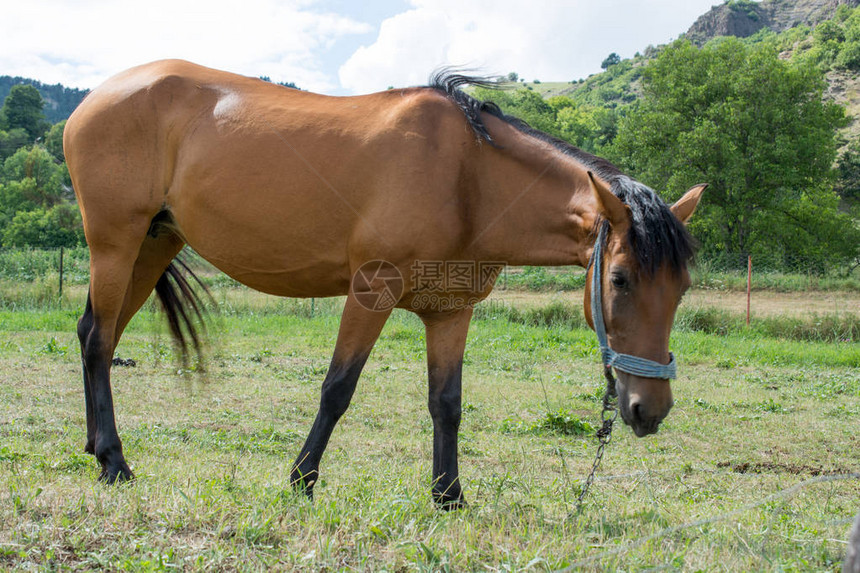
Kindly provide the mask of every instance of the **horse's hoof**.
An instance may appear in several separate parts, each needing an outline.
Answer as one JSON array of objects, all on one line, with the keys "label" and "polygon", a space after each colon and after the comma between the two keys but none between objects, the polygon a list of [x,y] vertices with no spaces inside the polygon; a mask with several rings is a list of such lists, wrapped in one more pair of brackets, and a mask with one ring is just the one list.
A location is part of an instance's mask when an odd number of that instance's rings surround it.
[{"label": "horse's hoof", "polygon": [[316,482],[316,471],[309,472],[308,474],[304,474],[297,470],[294,470],[291,475],[291,487],[298,493],[302,493],[307,496],[310,500],[313,500],[313,488]]},{"label": "horse's hoof", "polygon": [[133,481],[135,476],[127,465],[124,462],[120,467],[111,468],[103,467],[102,471],[99,477],[99,481],[111,485]]},{"label": "horse's hoof", "polygon": [[439,508],[445,511],[454,511],[463,510],[467,508],[468,504],[463,498],[458,500],[454,500],[446,501],[439,503]]},{"label": "horse's hoof", "polygon": [[306,485],[302,482],[297,483],[292,484],[293,489],[297,494],[306,496],[312,502],[314,498],[313,489],[313,481],[310,485]]},{"label": "horse's hoof", "polygon": [[462,510],[468,507],[468,505],[461,491],[453,495],[453,492],[440,492],[433,490],[433,497],[434,501],[439,508],[446,511]]}]

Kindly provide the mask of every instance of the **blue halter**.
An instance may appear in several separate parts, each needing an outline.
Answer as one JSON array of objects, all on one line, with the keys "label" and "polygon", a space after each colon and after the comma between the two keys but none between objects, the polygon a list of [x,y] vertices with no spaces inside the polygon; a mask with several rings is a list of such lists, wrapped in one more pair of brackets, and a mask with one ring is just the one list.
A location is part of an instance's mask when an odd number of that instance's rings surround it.
[{"label": "blue halter", "polygon": [[676,377],[676,363],[671,352],[669,364],[663,364],[636,356],[618,353],[611,349],[609,345],[603,316],[602,303],[602,251],[606,238],[608,225],[603,223],[597,238],[589,265],[595,267],[592,274],[591,297],[590,302],[594,329],[598,338],[603,364],[608,371],[612,368],[640,377],[664,379],[672,379]]}]

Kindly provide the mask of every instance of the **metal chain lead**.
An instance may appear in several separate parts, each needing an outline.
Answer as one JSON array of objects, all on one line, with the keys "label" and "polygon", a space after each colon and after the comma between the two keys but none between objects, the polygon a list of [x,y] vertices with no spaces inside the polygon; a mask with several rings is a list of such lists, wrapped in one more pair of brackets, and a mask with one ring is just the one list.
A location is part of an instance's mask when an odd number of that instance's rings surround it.
[{"label": "metal chain lead", "polygon": [[596,435],[598,439],[598,447],[595,459],[577,500],[577,513],[581,512],[584,500],[594,480],[596,472],[601,463],[606,445],[610,443],[613,424],[618,415],[617,406],[615,402],[616,395],[615,382],[611,367],[605,367],[604,374],[606,381],[606,387],[603,398],[603,407],[601,413],[602,427],[596,431]]},{"label": "metal chain lead", "polygon": [[594,329],[597,336],[607,384],[603,399],[603,408],[601,414],[602,427],[595,432],[599,442],[597,453],[590,472],[587,477],[577,501],[577,514],[581,511],[584,499],[595,478],[595,474],[602,460],[606,445],[610,442],[613,424],[618,415],[615,386],[616,381],[612,372],[613,367],[627,373],[642,377],[668,380],[676,377],[676,367],[674,358],[670,352],[670,363],[666,365],[636,356],[617,353],[610,347],[603,317],[602,301],[602,253],[609,229],[609,222],[604,222],[601,227],[587,268],[592,270],[590,303]]}]

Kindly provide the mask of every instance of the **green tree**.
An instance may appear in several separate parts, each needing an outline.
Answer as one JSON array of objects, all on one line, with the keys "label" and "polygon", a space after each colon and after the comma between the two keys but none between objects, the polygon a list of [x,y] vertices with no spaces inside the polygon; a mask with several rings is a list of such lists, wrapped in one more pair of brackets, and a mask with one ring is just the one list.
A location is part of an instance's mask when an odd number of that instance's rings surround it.
[{"label": "green tree", "polygon": [[0,172],[0,183],[6,183],[30,179],[34,181],[38,196],[36,202],[43,206],[51,206],[70,196],[66,189],[67,170],[64,164],[58,164],[50,152],[43,147],[37,145],[30,148],[21,148],[10,157],[6,159]]},{"label": "green tree", "polygon": [[602,61],[601,65],[601,69],[606,70],[612,66],[621,62],[621,57],[617,53],[613,52]]},{"label": "green tree", "polygon": [[615,108],[611,108],[584,104],[577,104],[570,100],[570,105],[556,108],[556,135],[578,147],[595,154],[602,154],[602,149],[614,139],[617,129],[617,112]]},{"label": "green tree", "polygon": [[844,5],[839,7],[842,14],[846,16],[843,22],[844,32],[844,42],[841,47],[835,63],[839,67],[855,70],[860,69],[860,9],[850,10],[841,10],[848,7]]},{"label": "green tree", "polygon": [[7,246],[19,246],[26,245],[46,247],[69,246],[82,244],[82,228],[77,208],[71,200],[72,195],[65,164],[58,164],[49,151],[39,145],[28,148],[22,148],[5,160],[0,171],[0,243]]},{"label": "green tree", "polygon": [[30,85],[20,84],[12,87],[5,100],[0,114],[3,118],[4,128],[8,130],[18,128],[24,129],[32,142],[42,136],[49,126],[42,111],[44,103],[40,94],[36,88]]},{"label": "green tree", "polygon": [[53,156],[58,161],[63,162],[65,161],[63,148],[63,133],[66,122],[66,120],[62,120],[51,126],[46,135],[44,143],[46,148]]},{"label": "green tree", "polygon": [[841,198],[851,205],[860,206],[860,141],[854,140],[844,150],[837,163],[837,178],[835,186],[835,190]]},{"label": "green tree", "polygon": [[72,247],[82,245],[84,241],[83,230],[79,211],[72,203],[64,202],[49,208],[40,207],[32,210],[18,212],[2,230],[2,246],[7,247],[22,247],[26,246],[44,248]]},{"label": "green tree", "polygon": [[627,112],[611,148],[611,156],[642,180],[664,191],[670,200],[678,197],[693,182],[707,182],[711,184],[691,228],[707,252],[745,252],[789,255],[820,254],[831,260],[857,257],[860,234],[848,216],[839,212],[833,187],[837,129],[846,123],[842,107],[821,101],[825,83],[819,70],[810,64],[794,64],[778,59],[776,50],[769,42],[748,46],[736,38],[720,38],[700,49],[681,39],[665,49],[643,72],[643,98]]},{"label": "green tree", "polygon": [[592,139],[598,128],[595,118],[595,114],[584,106],[568,106],[561,109],[557,112],[557,120],[558,128],[561,134],[561,138],[581,148],[586,149],[591,148]]},{"label": "green tree", "polygon": [[817,25],[812,34],[814,43],[813,50],[824,69],[829,69],[836,61],[845,40],[844,32],[841,26],[837,23],[831,20],[825,20]]},{"label": "green tree", "polygon": [[8,131],[0,130],[0,164],[22,147],[26,145],[31,141],[29,136],[25,130],[21,128],[15,128]]},{"label": "green tree", "polygon": [[537,93],[524,89],[513,92],[477,88],[474,95],[481,99],[495,101],[504,112],[524,120],[533,127],[591,152],[597,152],[614,138],[617,128],[617,113],[615,109],[579,103],[567,96],[554,96],[545,100]]},{"label": "green tree", "polygon": [[19,212],[31,211],[40,207],[40,193],[34,179],[29,178],[22,181],[12,181],[5,183],[0,183],[0,232],[6,227]]},{"label": "green tree", "polygon": [[555,109],[536,92],[525,89],[509,92],[484,88],[476,88],[474,93],[479,99],[495,101],[505,113],[515,116],[525,121],[534,128],[557,136]]}]

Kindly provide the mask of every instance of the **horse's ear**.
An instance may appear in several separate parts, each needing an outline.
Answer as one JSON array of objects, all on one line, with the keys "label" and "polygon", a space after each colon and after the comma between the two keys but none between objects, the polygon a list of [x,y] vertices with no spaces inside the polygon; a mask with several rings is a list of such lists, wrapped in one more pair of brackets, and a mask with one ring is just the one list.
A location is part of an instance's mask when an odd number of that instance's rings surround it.
[{"label": "horse's ear", "polygon": [[595,178],[592,172],[588,170],[588,176],[599,214],[608,220],[612,227],[617,227],[625,224],[629,224],[630,218],[629,207],[622,202],[609,188],[605,183]]},{"label": "horse's ear", "polygon": [[691,188],[674,204],[670,208],[673,213],[682,223],[686,224],[696,208],[704,191],[708,186],[708,184],[700,184]]}]

